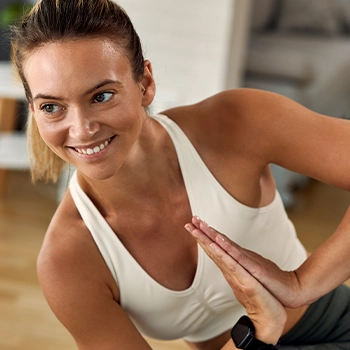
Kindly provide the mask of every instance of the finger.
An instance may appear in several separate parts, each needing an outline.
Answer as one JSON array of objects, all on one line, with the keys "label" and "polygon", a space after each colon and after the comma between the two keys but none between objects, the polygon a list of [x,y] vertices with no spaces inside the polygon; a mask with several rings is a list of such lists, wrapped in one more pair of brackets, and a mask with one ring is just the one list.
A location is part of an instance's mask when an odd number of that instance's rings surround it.
[{"label": "finger", "polygon": [[193,225],[203,233],[214,242],[215,242],[236,260],[239,262],[244,262],[246,255],[245,250],[226,236],[207,224],[205,221],[201,220],[198,216],[194,216],[192,220]]},{"label": "finger", "polygon": [[239,264],[227,254],[224,250],[214,243],[211,243],[210,246],[213,251],[212,255],[214,258],[213,260],[221,270],[225,278],[231,287],[235,295],[241,304],[243,305],[250,316],[255,316],[262,313],[267,314],[284,314],[284,309],[278,300],[257,280]]},{"label": "finger", "polygon": [[211,240],[215,241],[217,236],[219,239],[220,235],[224,236],[223,235],[197,216],[193,216],[192,220],[192,224],[199,229],[208,236]]},{"label": "finger", "polygon": [[251,275],[240,266],[227,252],[218,245],[209,237],[203,231],[192,224],[186,224],[185,227],[192,235],[197,241],[206,253],[217,265],[221,269],[223,273],[231,276],[235,276],[238,280],[240,284],[246,284],[254,279]]},{"label": "finger", "polygon": [[258,315],[265,314],[269,317],[275,319],[276,314],[281,315],[284,311],[282,305],[265,289],[261,283],[257,280],[237,262],[221,247],[210,239],[203,231],[192,224],[186,224],[185,226],[188,231],[196,238],[198,243],[219,268],[222,271],[223,275],[231,287],[238,301],[245,307],[247,312],[251,317],[259,319]]},{"label": "finger", "polygon": [[210,244],[214,243],[204,232],[192,224],[189,223],[185,225],[185,229],[195,238],[197,242],[211,259],[214,259],[213,255],[213,251],[210,247]]},{"label": "finger", "polygon": [[247,270],[255,277],[259,279],[264,275],[264,268],[261,261],[265,259],[250,251],[243,248],[236,243],[231,240],[230,238],[216,230],[198,217],[199,216],[194,216],[192,221],[195,226],[205,234],[213,241],[215,242],[233,258]]},{"label": "finger", "polygon": [[185,228],[188,232],[192,233],[191,234],[197,241],[208,245],[213,242],[213,240],[205,234],[202,230],[197,228],[197,227],[190,223],[185,224]]},{"label": "finger", "polygon": [[221,248],[256,279],[284,305],[290,307],[294,307],[299,306],[300,292],[300,284],[296,274],[292,271],[285,271],[273,262],[254,252],[243,248],[231,241],[226,236],[222,235],[220,238],[216,237],[216,244]]},{"label": "finger", "polygon": [[214,258],[212,259],[225,275],[234,276],[239,284],[244,287],[253,287],[253,285],[261,284],[257,280],[236,261],[224,250],[219,246],[215,243],[210,243],[211,255]]},{"label": "finger", "polygon": [[267,314],[276,315],[284,312],[282,305],[265,289],[261,283],[257,280],[221,248],[213,242],[210,246],[214,252],[209,255],[223,273],[223,275],[231,287],[237,299],[245,308],[250,317],[254,318],[262,314]]},{"label": "finger", "polygon": [[193,225],[194,225],[200,230],[208,236],[211,240],[215,242],[222,248],[228,252],[231,252],[233,258],[234,258],[238,257],[236,258],[241,258],[241,254],[244,250],[244,249],[234,242],[228,237],[214,228],[208,225],[205,221],[201,220],[198,216],[194,216],[192,220]]},{"label": "finger", "polygon": [[[217,246],[214,241],[203,232],[203,231],[192,224],[189,223],[185,225],[186,230],[190,232],[192,236],[196,239],[198,243],[209,257],[215,262],[222,272],[232,276],[232,271],[229,270],[234,270],[237,264],[221,247]],[[218,254],[213,254],[216,252]]]},{"label": "finger", "polygon": [[[264,276],[266,279],[267,273],[266,268],[271,266],[271,261],[249,250],[243,248],[231,240],[230,238],[216,230],[198,217],[199,216],[193,216],[192,221],[193,225],[191,225],[197,229],[194,232],[197,236],[201,238],[201,242],[205,244],[210,243],[203,237],[205,236],[209,239],[214,242],[220,247],[245,269],[257,279],[264,283]],[[208,248],[205,248],[208,255],[212,253],[208,252]]]},{"label": "finger", "polygon": [[195,238],[197,242],[211,259],[215,259],[212,255],[214,251],[210,248],[210,244],[214,243],[208,236],[195,226],[189,223],[185,225],[185,229]]},{"label": "finger", "polygon": [[[216,243],[234,259],[239,262],[245,261],[245,256],[242,250],[242,248],[237,245],[226,236],[219,232],[202,220],[197,216],[192,217],[192,223],[190,231],[194,237],[200,240],[199,243],[203,243],[206,244],[211,243],[205,239],[205,235],[211,241]],[[208,255],[211,252],[206,251]]]}]

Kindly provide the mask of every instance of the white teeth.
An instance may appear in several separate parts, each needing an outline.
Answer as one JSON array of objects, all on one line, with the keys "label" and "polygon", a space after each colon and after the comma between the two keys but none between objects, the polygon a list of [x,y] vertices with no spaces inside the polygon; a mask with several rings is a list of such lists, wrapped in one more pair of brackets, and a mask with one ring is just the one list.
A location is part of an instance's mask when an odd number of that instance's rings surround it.
[{"label": "white teeth", "polygon": [[100,146],[95,146],[93,149],[89,148],[85,149],[75,148],[76,151],[81,154],[86,154],[90,155],[98,153],[102,150],[110,143],[111,139],[109,139],[102,143],[101,142]]}]

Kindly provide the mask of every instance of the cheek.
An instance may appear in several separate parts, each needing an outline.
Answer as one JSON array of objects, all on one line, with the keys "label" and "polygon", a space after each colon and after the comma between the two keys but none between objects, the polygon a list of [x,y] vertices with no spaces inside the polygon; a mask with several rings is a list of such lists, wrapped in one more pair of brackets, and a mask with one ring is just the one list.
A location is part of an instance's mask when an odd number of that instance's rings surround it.
[{"label": "cheek", "polygon": [[43,119],[39,118],[35,118],[38,129],[40,135],[44,141],[50,148],[54,148],[60,145],[61,145],[64,140],[64,134],[63,127],[58,123],[51,123]]},{"label": "cheek", "polygon": [[120,129],[121,131],[126,133],[126,135],[129,135],[129,141],[133,143],[139,136],[141,132],[143,123],[143,119],[141,115],[138,112],[134,111],[135,112],[130,114],[124,118],[121,119]]},{"label": "cheek", "polygon": [[100,121],[104,121],[106,125],[113,127],[118,132],[128,132],[139,129],[139,126],[142,122],[143,115],[141,110],[137,109],[134,104],[125,102],[125,103],[121,104],[116,108],[111,109],[104,117],[100,116]]}]

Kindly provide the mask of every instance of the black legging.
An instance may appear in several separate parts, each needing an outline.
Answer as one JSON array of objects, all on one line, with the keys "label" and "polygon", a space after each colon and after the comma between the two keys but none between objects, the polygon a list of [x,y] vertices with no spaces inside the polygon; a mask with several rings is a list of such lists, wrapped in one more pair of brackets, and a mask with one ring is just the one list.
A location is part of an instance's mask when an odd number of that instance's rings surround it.
[{"label": "black legging", "polygon": [[281,339],[281,349],[287,350],[294,350],[298,349],[305,350],[331,350],[350,349],[350,288],[344,285],[342,285],[313,303],[308,309],[296,326]]}]

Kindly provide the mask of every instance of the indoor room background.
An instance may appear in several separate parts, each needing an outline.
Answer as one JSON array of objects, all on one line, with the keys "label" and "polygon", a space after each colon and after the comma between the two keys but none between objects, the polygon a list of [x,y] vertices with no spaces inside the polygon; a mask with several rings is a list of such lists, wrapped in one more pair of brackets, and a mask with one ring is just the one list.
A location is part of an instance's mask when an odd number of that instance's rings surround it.
[{"label": "indoor room background", "polygon": [[[318,112],[340,118],[349,118],[350,73],[350,0],[118,0],[119,4],[125,8],[141,38],[146,58],[152,62],[158,92],[151,108],[152,114],[173,106],[193,103],[226,89],[245,87],[263,89],[282,94]],[[18,1],[0,0],[1,33],[0,38],[0,350],[72,350],[77,348],[72,338],[51,312],[39,288],[35,270],[36,259],[48,225],[68,182],[66,175],[56,184],[31,185],[25,135],[26,109],[22,88],[12,73],[5,23],[4,10]],[[285,206],[302,242],[311,253],[336,229],[350,202],[350,194],[273,165],[273,172]],[[161,342],[149,339],[152,348],[157,350],[188,349],[182,341]],[[23,1],[32,6],[35,1]]]}]

